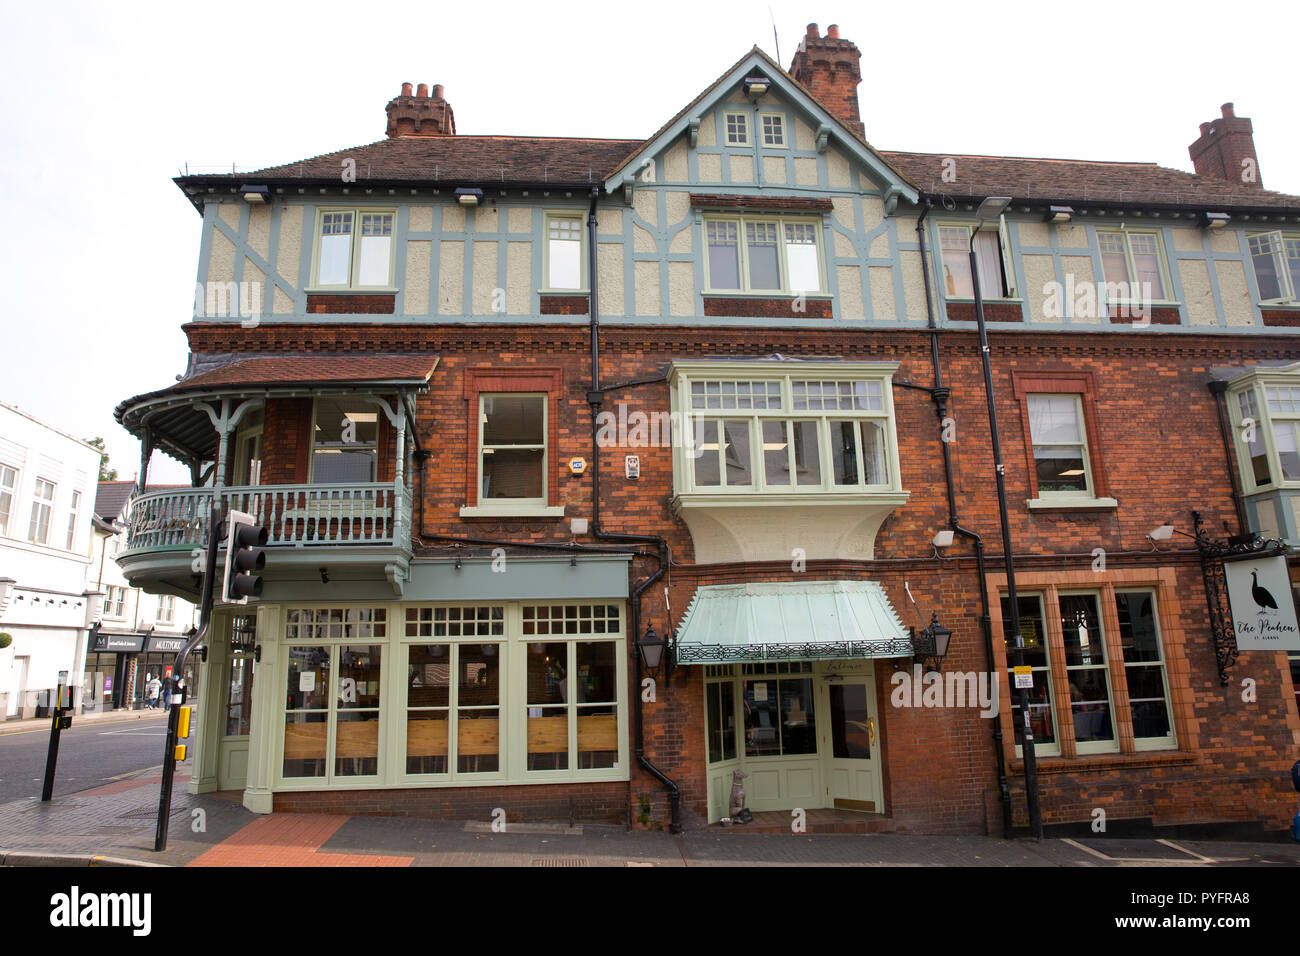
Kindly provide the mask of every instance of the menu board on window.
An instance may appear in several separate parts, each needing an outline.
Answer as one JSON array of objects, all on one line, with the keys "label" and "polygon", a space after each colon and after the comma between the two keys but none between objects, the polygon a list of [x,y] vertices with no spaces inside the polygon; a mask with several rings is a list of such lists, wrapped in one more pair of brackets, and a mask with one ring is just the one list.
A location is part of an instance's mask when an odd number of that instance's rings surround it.
[{"label": "menu board on window", "polygon": [[1232,626],[1238,650],[1300,650],[1300,633],[1285,556],[1225,562],[1224,568],[1232,619]]}]

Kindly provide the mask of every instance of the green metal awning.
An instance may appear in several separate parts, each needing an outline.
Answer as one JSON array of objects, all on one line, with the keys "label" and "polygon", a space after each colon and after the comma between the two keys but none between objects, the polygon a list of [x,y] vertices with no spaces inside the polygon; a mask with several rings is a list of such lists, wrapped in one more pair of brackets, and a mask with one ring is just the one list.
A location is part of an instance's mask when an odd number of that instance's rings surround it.
[{"label": "green metal awning", "polygon": [[878,581],[822,581],[818,582],[760,583],[703,586],[696,591],[679,632],[676,659],[680,663],[906,657],[914,654],[910,637]]}]

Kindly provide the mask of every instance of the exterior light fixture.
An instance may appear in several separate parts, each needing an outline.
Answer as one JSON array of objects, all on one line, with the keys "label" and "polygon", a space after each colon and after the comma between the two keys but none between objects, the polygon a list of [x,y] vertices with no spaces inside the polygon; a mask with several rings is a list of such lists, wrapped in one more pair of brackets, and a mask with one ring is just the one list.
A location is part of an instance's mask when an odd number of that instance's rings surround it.
[{"label": "exterior light fixture", "polygon": [[270,201],[270,194],[269,187],[262,185],[244,185],[240,187],[240,191],[245,202],[252,204],[263,204]]},{"label": "exterior light fixture", "polygon": [[976,212],[976,231],[980,230],[986,222],[998,220],[1005,210],[1011,204],[1011,197],[987,197],[981,203]]},{"label": "exterior light fixture", "polygon": [[460,204],[468,207],[477,206],[483,198],[483,193],[482,189],[461,187],[456,189],[454,193],[455,197]]},{"label": "exterior light fixture", "polygon": [[913,637],[914,659],[924,662],[931,661],[926,670],[941,670],[942,659],[947,655],[953,632],[940,623],[936,612],[932,612],[932,617],[929,626]]},{"label": "exterior light fixture", "polygon": [[1063,223],[1070,222],[1074,213],[1073,208],[1068,206],[1059,206],[1053,205],[1048,207],[1044,217],[1044,222],[1055,223]]},{"label": "exterior light fixture", "polygon": [[636,643],[636,648],[645,669],[653,674],[658,671],[661,663],[664,667],[666,680],[671,673],[673,662],[672,646],[656,634],[652,624],[649,624],[643,636]]},{"label": "exterior light fixture", "polygon": [[770,87],[770,82],[767,77],[759,75],[746,77],[743,82],[744,91],[747,96],[757,99],[767,93]]},{"label": "exterior light fixture", "polygon": [[952,546],[956,534],[951,530],[943,530],[936,533],[932,540],[932,544],[937,548]]},{"label": "exterior light fixture", "polygon": [[1231,218],[1230,214],[1219,212],[1205,212],[1201,214],[1199,222],[1201,228],[1209,230],[1221,229],[1228,224]]},{"label": "exterior light fixture", "polygon": [[1171,524],[1164,524],[1151,531],[1147,536],[1149,540],[1156,541],[1170,540],[1174,532],[1174,526]]}]

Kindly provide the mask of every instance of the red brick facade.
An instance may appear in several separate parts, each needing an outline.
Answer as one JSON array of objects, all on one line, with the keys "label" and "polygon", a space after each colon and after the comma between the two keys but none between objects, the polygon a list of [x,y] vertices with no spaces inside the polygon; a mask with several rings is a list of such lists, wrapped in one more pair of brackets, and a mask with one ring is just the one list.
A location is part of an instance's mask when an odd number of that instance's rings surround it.
[{"label": "red brick facade", "polygon": [[[1060,587],[1085,587],[1097,548],[1105,550],[1107,570],[1172,574],[1179,600],[1175,617],[1161,620],[1166,646],[1178,737],[1177,751],[1039,758],[1045,822],[1085,824],[1098,806],[1114,820],[1149,819],[1158,825],[1262,821],[1283,828],[1294,800],[1287,773],[1300,730],[1284,654],[1243,653],[1234,674],[1257,681],[1257,703],[1244,704],[1239,684],[1219,685],[1197,554],[1177,537],[1154,554],[1145,534],[1167,521],[1189,531],[1194,508],[1212,529],[1237,528],[1232,485],[1214,397],[1207,388],[1211,367],[1300,358],[1300,344],[1285,336],[1236,337],[1102,330],[1059,335],[990,334],[1017,573],[1060,575]],[[516,518],[463,522],[458,509],[474,503],[476,448],[474,397],[481,390],[542,390],[552,397],[547,467],[553,503],[566,506],[565,518],[591,515],[592,475],[571,476],[563,462],[592,453],[590,340],[584,327],[262,325],[255,329],[194,323],[186,328],[194,352],[435,352],[441,357],[427,393],[419,397],[417,431],[431,458],[417,473],[415,531],[564,543],[572,539],[568,521]],[[601,515],[605,530],[666,537],[675,562],[664,581],[677,625],[698,586],[741,581],[879,580],[908,624],[915,622],[902,585],[955,632],[944,670],[985,671],[989,666],[979,622],[979,585],[972,551],[960,543],[935,555],[929,539],[948,524],[940,434],[934,406],[923,392],[897,388],[894,397],[902,485],[912,497],[883,523],[871,562],[813,561],[799,574],[787,563],[697,566],[688,528],[672,513],[673,465],[669,447],[640,447],[640,480],[623,477],[623,448],[601,450]],[[890,661],[876,666],[885,829],[956,833],[1000,831],[992,723],[973,710],[890,708]],[[600,333],[603,382],[654,378],[673,359],[801,355],[899,363],[896,379],[922,384],[933,380],[927,332],[663,327],[607,326]],[[639,816],[643,793],[657,823],[669,819],[665,791],[654,778],[635,765],[629,784],[526,786],[501,790],[477,789],[276,794],[276,809],[352,809],[485,819],[501,804],[521,818],[621,819]],[[947,413],[955,421],[954,480],[960,522],[985,536],[991,575],[1000,572],[997,508],[977,336],[972,331],[939,331],[944,382],[952,391]],[[1057,388],[1084,393],[1097,494],[1115,497],[1118,509],[1037,513],[1024,505],[1035,493],[1024,394]],[[701,822],[707,811],[703,667],[680,667],[645,709],[645,753],[681,787],[686,823]],[[267,402],[264,481],[302,481],[311,405],[305,398]],[[669,387],[660,381],[607,395],[606,410],[621,402],[645,412],[669,410]],[[667,621],[661,585],[645,594],[641,620],[662,632]],[[1016,824],[1024,824],[1023,781],[1013,756],[1011,782]],[[653,558],[632,562],[633,583],[656,569]],[[420,554],[441,554],[436,540],[416,541]]]}]

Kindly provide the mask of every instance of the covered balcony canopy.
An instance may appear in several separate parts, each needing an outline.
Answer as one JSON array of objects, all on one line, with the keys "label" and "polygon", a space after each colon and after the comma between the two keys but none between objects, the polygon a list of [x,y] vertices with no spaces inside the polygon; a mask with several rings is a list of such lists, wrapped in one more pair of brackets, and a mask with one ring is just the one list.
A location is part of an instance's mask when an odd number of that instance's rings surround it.
[{"label": "covered balcony canopy", "polygon": [[[362,391],[399,396],[398,409],[379,400],[395,427],[414,421],[414,395],[426,391],[439,357],[431,354],[312,354],[308,355],[266,355],[243,358],[187,376],[173,386],[132,397],[116,406],[115,419],[143,442],[143,462],[155,448],[189,465],[197,480],[199,464],[212,458],[215,437],[236,427],[242,414],[228,404],[259,405],[268,397],[291,397]],[[139,483],[143,487],[145,478],[143,466]]]}]

